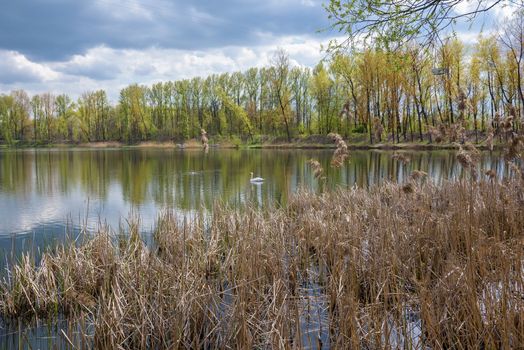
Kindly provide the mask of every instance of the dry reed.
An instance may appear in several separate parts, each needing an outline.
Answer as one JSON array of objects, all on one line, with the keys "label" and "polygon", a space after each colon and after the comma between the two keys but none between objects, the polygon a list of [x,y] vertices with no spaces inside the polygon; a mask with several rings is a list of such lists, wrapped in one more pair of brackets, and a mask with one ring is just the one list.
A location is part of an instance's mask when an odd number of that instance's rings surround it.
[{"label": "dry reed", "polygon": [[209,146],[208,142],[209,142],[207,135],[207,132],[203,129],[201,129],[201,140],[203,147],[204,151],[208,151]]},{"label": "dry reed", "polygon": [[381,140],[382,135],[384,131],[384,128],[380,119],[376,117],[372,119],[372,130],[375,138],[375,142],[380,142]]},{"label": "dry reed", "polygon": [[331,161],[331,166],[335,168],[341,167],[349,156],[349,152],[348,147],[346,143],[343,139],[342,136],[336,133],[330,133],[328,136],[332,138],[336,146],[336,148],[333,154]]},{"label": "dry reed", "polygon": [[325,180],[325,177],[323,176],[324,172],[324,170],[319,161],[314,159],[310,159],[308,162],[311,166],[313,170],[313,174],[315,179],[320,180]]},{"label": "dry reed", "polygon": [[487,130],[486,145],[489,150],[489,151],[493,151],[494,147],[494,131],[493,127],[489,126]]},{"label": "dry reed", "polygon": [[391,158],[397,161],[402,163],[403,164],[408,164],[411,160],[407,155],[400,153],[394,153]]},{"label": "dry reed", "polygon": [[285,207],[259,210],[248,206],[235,211],[218,205],[210,216],[181,221],[168,211],[159,217],[154,234],[154,245],[146,246],[138,235],[137,225],[132,225],[128,235],[118,239],[105,228],[79,246],[66,245],[44,255],[39,266],[25,255],[0,284],[0,313],[7,319],[52,319],[60,315],[81,315],[92,323],[93,333],[89,336],[93,346],[99,348],[167,349],[180,348],[190,349],[309,348],[321,345],[335,349],[426,348],[439,349],[516,348],[524,344],[524,189],[521,179],[503,181],[453,182],[438,187],[428,182],[421,183],[412,191],[401,191],[401,185],[388,183],[368,190],[353,188],[318,194],[303,192],[296,194]]}]

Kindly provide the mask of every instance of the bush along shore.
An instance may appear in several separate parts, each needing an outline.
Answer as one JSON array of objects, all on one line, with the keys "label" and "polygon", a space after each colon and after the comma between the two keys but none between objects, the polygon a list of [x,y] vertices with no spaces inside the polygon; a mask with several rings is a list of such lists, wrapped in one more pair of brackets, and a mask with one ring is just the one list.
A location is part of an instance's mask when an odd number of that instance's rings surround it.
[{"label": "bush along shore", "polygon": [[[201,129],[203,137],[183,140],[158,140],[134,142],[109,141],[95,142],[72,142],[52,143],[16,142],[9,144],[0,144],[0,149],[59,148],[59,149],[78,148],[101,149],[132,148],[189,149],[193,150],[210,149],[232,149],[239,148],[244,149],[248,148],[253,149],[335,149],[336,147],[332,140],[331,134],[325,135],[313,135],[293,137],[290,141],[283,137],[278,137],[262,135],[248,139],[248,138],[241,139],[237,137],[217,137],[208,139],[206,130]],[[464,133],[463,137],[454,137],[449,135],[436,141],[429,141],[429,134],[425,135],[423,141],[412,139],[399,142],[388,138],[376,143],[370,143],[365,134],[353,134],[346,136],[341,136],[345,141],[349,149],[372,150],[458,150],[460,145],[473,144],[480,150],[487,150],[502,149],[513,136],[509,134],[499,134],[479,133],[478,138],[472,132]]]},{"label": "bush along shore", "polygon": [[64,317],[81,325],[64,337],[77,347],[153,349],[176,348],[350,348],[515,348],[524,343],[524,180],[516,176],[510,180],[499,181],[489,171],[475,182],[469,174],[463,180],[435,186],[416,174],[405,184],[386,184],[370,189],[344,189],[318,194],[303,192],[296,194],[286,207],[258,209],[248,206],[238,209],[217,206],[210,217],[180,222],[169,211],[160,215],[153,235],[155,243],[147,247],[139,237],[137,225],[131,224],[129,234],[119,238],[107,229],[102,229],[80,244],[65,244],[44,255],[38,265],[27,255],[12,267],[0,285],[0,312],[5,322],[45,320],[49,322]]}]

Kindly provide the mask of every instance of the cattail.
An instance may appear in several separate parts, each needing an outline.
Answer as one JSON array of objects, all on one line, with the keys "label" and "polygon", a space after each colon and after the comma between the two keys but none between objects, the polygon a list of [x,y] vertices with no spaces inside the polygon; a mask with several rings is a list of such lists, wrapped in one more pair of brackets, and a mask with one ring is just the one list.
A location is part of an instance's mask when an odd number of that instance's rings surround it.
[{"label": "cattail", "polygon": [[312,167],[314,176],[316,180],[323,179],[325,178],[323,176],[324,170],[321,165],[318,161],[314,159],[310,159],[308,162]]},{"label": "cattail", "polygon": [[521,158],[521,151],[522,145],[524,142],[524,136],[514,136],[509,144],[509,145],[504,155],[506,161],[511,161],[515,159]]},{"label": "cattail", "polygon": [[489,150],[492,151],[493,151],[494,145],[494,131],[492,127],[490,126],[488,129],[487,133],[486,144]]},{"label": "cattail", "polygon": [[481,154],[479,150],[472,144],[468,142],[464,144],[464,149],[467,151],[471,158],[473,162],[473,163],[477,163],[480,159]]},{"label": "cattail", "polygon": [[429,132],[433,140],[437,143],[441,143],[443,140],[443,136],[437,127],[429,126]]},{"label": "cattail", "polygon": [[496,172],[492,169],[490,169],[485,171],[485,175],[488,176],[489,179],[492,180],[496,177]]},{"label": "cattail", "polygon": [[504,132],[511,132],[513,128],[513,122],[514,118],[511,114],[504,119],[502,123],[502,127]]},{"label": "cattail", "polygon": [[413,193],[415,190],[415,186],[412,182],[408,182],[402,186],[402,191],[407,194]]},{"label": "cattail", "polygon": [[203,145],[204,150],[207,151],[209,146],[208,143],[207,132],[203,129],[201,129],[201,141]]},{"label": "cattail", "polygon": [[468,168],[472,166],[473,162],[470,156],[466,151],[461,148],[460,147],[460,151],[457,154],[457,159],[463,168]]},{"label": "cattail", "polygon": [[418,170],[414,170],[411,174],[411,179],[415,181],[426,178],[428,174],[426,172]]},{"label": "cattail", "polygon": [[[175,212],[165,212],[157,221],[151,245],[123,234],[120,240],[106,232],[98,232],[78,242],[60,245],[46,253],[38,263],[26,252],[11,266],[8,274],[0,280],[0,308],[6,345],[18,340],[22,348],[25,335],[20,331],[39,323],[49,326],[52,333],[67,321],[63,334],[71,348],[123,348],[138,349],[191,348],[221,349],[286,348],[322,347],[328,337],[327,347],[359,349],[388,347],[389,338],[383,338],[385,321],[398,339],[409,339],[414,333],[405,323],[424,319],[427,331],[419,341],[447,348],[498,348],[505,341],[513,349],[523,344],[522,253],[524,246],[521,227],[524,218],[521,182],[509,179],[505,182],[482,182],[474,187],[455,182],[419,185],[413,181],[401,186],[385,183],[370,189],[339,189],[319,195],[305,192],[294,194],[284,207],[239,207],[215,206],[209,220],[199,215],[182,225]],[[351,281],[358,290],[345,290],[345,281]],[[350,315],[358,315],[358,319],[347,322]],[[18,326],[20,333],[9,336]]]},{"label": "cattail", "polygon": [[410,158],[403,154],[398,153],[394,153],[396,154],[393,154],[392,159],[396,160],[404,164],[408,164],[410,162]]},{"label": "cattail", "polygon": [[336,133],[330,133],[328,136],[332,138],[334,140],[336,147],[336,149],[333,154],[331,162],[331,166],[337,168],[342,166],[345,160],[349,157],[349,153],[348,148],[346,143],[343,139],[342,136]]},{"label": "cattail", "polygon": [[451,125],[448,132],[449,134],[449,138],[451,142],[455,142],[459,140],[464,140],[465,138],[465,129],[462,124],[458,123],[456,123]]},{"label": "cattail", "polygon": [[474,166],[470,168],[470,175],[473,180],[476,181],[478,177],[478,171],[476,167]]},{"label": "cattail", "polygon": [[375,117],[373,120],[372,128],[373,130],[374,135],[377,140],[380,140],[381,138],[382,132],[383,134],[384,129],[381,122],[379,118]]},{"label": "cattail", "polygon": [[509,168],[513,171],[517,178],[519,175],[524,181],[524,172],[517,164],[513,162],[509,162]]},{"label": "cattail", "polygon": [[458,161],[464,169],[468,171],[472,179],[476,180],[478,176],[477,164],[480,158],[480,154],[474,145],[468,143],[463,147],[459,145],[459,151],[456,156]]}]

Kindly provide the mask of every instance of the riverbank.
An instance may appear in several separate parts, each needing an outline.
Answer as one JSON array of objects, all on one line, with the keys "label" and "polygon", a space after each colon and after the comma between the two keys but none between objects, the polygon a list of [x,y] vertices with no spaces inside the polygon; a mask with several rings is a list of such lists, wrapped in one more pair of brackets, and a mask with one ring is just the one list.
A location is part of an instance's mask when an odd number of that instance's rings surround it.
[{"label": "riverbank", "polygon": [[[330,137],[323,135],[310,135],[312,136],[296,137],[290,142],[281,137],[259,137],[252,141],[241,141],[237,139],[225,139],[210,141],[209,146],[212,149],[233,149],[237,148],[246,149],[334,149],[335,145]],[[196,139],[192,139],[184,142],[162,141],[147,141],[135,143],[125,143],[117,141],[94,142],[82,143],[50,143],[46,144],[24,143],[19,143],[12,145],[0,145],[0,148],[7,149],[42,148],[87,148],[100,149],[123,148],[151,148],[174,149],[202,149],[202,145],[200,141]],[[346,139],[348,149],[359,150],[455,150],[459,148],[458,143],[444,142],[439,143],[426,141],[400,142],[381,142],[370,144],[366,135],[354,135]],[[473,143],[479,150],[488,150],[488,147],[484,141],[476,143],[474,138],[470,137],[467,141]],[[501,148],[505,144],[495,142],[494,148]]]},{"label": "riverbank", "polygon": [[247,206],[236,209],[218,206],[209,221],[199,216],[189,221],[179,222],[175,213],[161,213],[154,232],[154,246],[148,246],[140,238],[135,220],[129,219],[129,233],[118,238],[105,228],[83,242],[63,246],[45,254],[39,265],[27,256],[10,268],[10,279],[0,281],[0,313],[5,320],[45,321],[47,325],[65,315],[74,325],[57,332],[77,347],[150,349],[181,348],[311,348],[313,343],[318,348],[513,348],[524,343],[523,318],[524,311],[522,266],[524,247],[524,220],[523,183],[519,180],[458,181],[436,186],[423,180],[419,173],[403,184],[386,184],[367,190],[352,188],[319,194],[302,192],[295,195],[285,207],[263,209]]}]

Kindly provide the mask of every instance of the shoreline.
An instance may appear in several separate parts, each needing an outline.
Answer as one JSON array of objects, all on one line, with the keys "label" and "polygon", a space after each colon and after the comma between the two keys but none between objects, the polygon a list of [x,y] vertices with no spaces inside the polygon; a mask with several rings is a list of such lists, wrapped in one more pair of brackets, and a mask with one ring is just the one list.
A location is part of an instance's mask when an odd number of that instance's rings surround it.
[{"label": "shoreline", "polygon": [[[202,145],[193,139],[186,143],[164,142],[147,141],[134,144],[128,144],[120,142],[97,142],[73,144],[65,143],[35,144],[24,144],[12,145],[0,144],[0,150],[48,149],[180,149],[197,150],[202,149]],[[457,145],[452,143],[379,143],[375,144],[355,143],[348,142],[348,148],[351,150],[402,150],[423,151],[446,150],[458,150]],[[298,140],[296,143],[284,143],[278,142],[272,143],[242,144],[236,145],[230,142],[226,142],[214,144],[210,144],[210,149],[314,149],[335,149],[336,145],[328,143],[311,143]],[[489,150],[485,143],[472,144],[480,150]],[[493,149],[499,149],[503,147],[503,144],[495,144]]]}]

